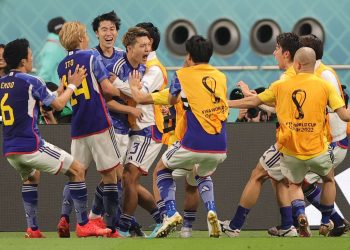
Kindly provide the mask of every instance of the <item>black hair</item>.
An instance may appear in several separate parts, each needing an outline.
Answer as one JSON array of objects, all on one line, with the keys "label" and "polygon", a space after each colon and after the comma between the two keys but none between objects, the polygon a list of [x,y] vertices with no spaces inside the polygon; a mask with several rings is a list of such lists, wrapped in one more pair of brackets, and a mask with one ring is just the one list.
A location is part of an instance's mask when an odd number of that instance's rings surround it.
[{"label": "black hair", "polygon": [[28,53],[29,43],[27,39],[23,38],[21,39],[17,39],[8,43],[5,47],[4,50],[3,56],[5,60],[7,65],[5,71],[8,73],[11,69],[15,69],[18,68],[22,59],[27,59],[28,57]]},{"label": "black hair", "polygon": [[64,23],[66,22],[64,18],[62,17],[56,17],[52,19],[48,22],[47,28],[48,32],[52,33],[59,34],[60,31]]},{"label": "black hair", "polygon": [[296,52],[301,46],[299,39],[299,37],[297,34],[290,32],[285,32],[287,33],[282,33],[277,36],[276,39],[278,45],[282,48],[282,52],[289,51],[291,56],[291,60],[294,60],[294,56]]},{"label": "black hair", "polygon": [[148,31],[149,34],[153,41],[152,46],[152,51],[156,51],[158,48],[160,41],[160,33],[157,27],[156,27],[150,22],[141,22],[143,23],[139,23],[135,26],[143,28]]},{"label": "black hair", "polygon": [[186,41],[186,51],[188,52],[194,63],[208,63],[213,53],[213,46],[212,42],[199,35],[193,35],[191,38]]},{"label": "black hair", "polygon": [[5,48],[5,44],[0,44],[0,48]]},{"label": "black hair", "polygon": [[308,47],[312,48],[315,52],[316,56],[316,60],[322,59],[323,55],[323,42],[318,37],[313,34],[308,34],[310,35],[305,35],[300,37],[299,39],[302,46],[304,47]]},{"label": "black hair", "polygon": [[115,24],[117,32],[118,31],[119,31],[121,23],[121,21],[120,19],[115,12],[116,11],[110,11],[112,12],[105,13],[96,17],[93,21],[92,24],[93,31],[95,32],[98,30],[100,23],[100,22],[105,21],[110,21]]}]

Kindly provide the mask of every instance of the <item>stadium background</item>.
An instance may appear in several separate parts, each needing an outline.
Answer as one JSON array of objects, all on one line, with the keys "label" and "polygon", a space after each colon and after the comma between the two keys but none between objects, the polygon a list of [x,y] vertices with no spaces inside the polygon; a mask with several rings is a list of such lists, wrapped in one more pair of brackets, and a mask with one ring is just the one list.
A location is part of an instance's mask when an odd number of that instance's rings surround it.
[{"label": "stadium background", "polygon": [[[173,21],[184,19],[192,23],[198,34],[207,36],[209,26],[219,19],[227,18],[237,25],[240,35],[240,41],[237,51],[225,56],[215,53],[210,62],[216,66],[258,66],[251,70],[224,70],[228,78],[228,89],[232,89],[237,81],[244,80],[252,87],[265,86],[278,78],[280,71],[275,69],[266,69],[266,66],[275,66],[274,56],[258,54],[252,47],[250,34],[257,21],[267,19],[275,21],[283,32],[291,31],[298,22],[305,18],[312,18],[318,21],[324,29],[325,37],[324,63],[345,66],[337,71],[343,84],[347,85],[350,75],[348,68],[350,53],[348,42],[350,40],[349,17],[350,1],[344,0],[331,1],[319,0],[310,1],[300,0],[287,1],[273,0],[250,0],[246,1],[232,0],[148,0],[106,0],[102,1],[84,0],[62,0],[58,1],[46,0],[0,0],[0,43],[5,43],[22,36],[29,40],[35,57],[45,41],[47,34],[46,25],[49,19],[56,16],[62,16],[67,20],[78,20],[86,24],[90,38],[90,46],[96,46],[97,40],[90,25],[93,17],[115,9],[122,21],[119,38],[124,34],[127,28],[139,22],[149,21],[158,26],[163,37],[157,53],[164,64],[170,68],[169,76],[174,68],[182,65],[183,57],[176,55],[169,51],[165,43],[166,30]],[[238,201],[244,184],[262,152],[273,142],[274,132],[272,124],[231,124],[229,128],[229,157],[215,174],[216,196],[221,218],[230,218]],[[5,159],[1,158],[2,173],[0,179],[1,210],[0,217],[0,231],[21,231],[26,227],[20,198],[20,181],[13,169],[9,166]],[[40,190],[40,220],[43,230],[54,230],[59,212],[60,193],[63,186],[64,177],[57,178],[45,175]],[[247,228],[255,229],[264,228],[278,223],[278,210],[269,184],[267,183],[260,201],[249,217]],[[47,140],[69,151],[69,127],[63,126],[42,127],[43,133]],[[350,202],[350,194],[338,192],[339,206],[346,216],[350,216],[346,197]],[[205,215],[201,209],[195,228],[205,229]],[[92,167],[89,174],[90,192],[98,179]],[[149,216],[142,212],[138,212],[139,219],[145,226],[151,223]],[[179,209],[181,209],[182,189],[179,183]],[[349,162],[348,157],[337,173],[345,169]],[[348,177],[343,177],[348,181],[345,189],[350,193],[350,181]],[[231,120],[234,119],[235,112],[231,112]],[[116,45],[122,47],[119,40]],[[151,178],[145,178],[148,184]]]}]

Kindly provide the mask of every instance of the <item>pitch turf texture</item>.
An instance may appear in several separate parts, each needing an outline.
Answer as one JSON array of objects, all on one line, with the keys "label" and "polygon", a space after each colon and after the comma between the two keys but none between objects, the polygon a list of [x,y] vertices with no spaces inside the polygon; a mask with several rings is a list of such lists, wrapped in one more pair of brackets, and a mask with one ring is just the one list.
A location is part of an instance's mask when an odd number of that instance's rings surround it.
[{"label": "pitch turf texture", "polygon": [[313,237],[309,238],[281,238],[271,237],[267,235],[266,231],[245,231],[241,232],[241,236],[236,238],[229,238],[224,235],[220,239],[208,238],[207,232],[201,231],[195,231],[192,238],[186,239],[180,239],[178,233],[174,233],[165,239],[144,239],[140,238],[118,239],[94,238],[85,238],[79,239],[74,236],[70,239],[61,239],[57,238],[57,234],[52,232],[43,232],[47,238],[43,239],[23,239],[24,233],[20,232],[11,233],[5,232],[0,232],[0,250],[17,250],[21,249],[30,250],[102,250],[149,250],[171,250],[175,249],[192,250],[198,249],[203,250],[217,250],[228,249],[239,250],[243,249],[248,250],[304,250],[341,250],[345,249],[350,250],[350,234],[337,238],[327,238],[319,236],[317,231],[313,231]]}]

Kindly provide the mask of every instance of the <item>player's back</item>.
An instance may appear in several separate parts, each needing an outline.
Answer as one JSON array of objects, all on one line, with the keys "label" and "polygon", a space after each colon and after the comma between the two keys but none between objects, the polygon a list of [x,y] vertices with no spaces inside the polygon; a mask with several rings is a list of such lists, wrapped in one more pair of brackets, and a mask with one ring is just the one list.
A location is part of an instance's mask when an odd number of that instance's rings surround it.
[{"label": "player's back", "polygon": [[98,53],[91,50],[76,50],[72,51],[69,51],[68,54],[59,65],[58,70],[58,74],[66,86],[69,69],[73,72],[77,65],[86,67],[87,77],[82,82],[82,83],[74,92],[71,99],[71,104],[73,109],[72,124],[72,130],[71,134],[73,138],[83,137],[89,135],[103,132],[111,126],[111,122],[110,119],[100,85],[100,82],[109,77],[105,67],[100,59]]},{"label": "player's back", "polygon": [[13,153],[33,152],[37,149],[41,140],[37,125],[38,109],[38,104],[37,99],[32,95],[32,91],[39,92],[44,92],[45,85],[40,79],[17,71],[12,71],[7,75],[0,79],[0,88],[1,110],[3,122],[3,137],[4,141],[3,150],[5,155]]}]

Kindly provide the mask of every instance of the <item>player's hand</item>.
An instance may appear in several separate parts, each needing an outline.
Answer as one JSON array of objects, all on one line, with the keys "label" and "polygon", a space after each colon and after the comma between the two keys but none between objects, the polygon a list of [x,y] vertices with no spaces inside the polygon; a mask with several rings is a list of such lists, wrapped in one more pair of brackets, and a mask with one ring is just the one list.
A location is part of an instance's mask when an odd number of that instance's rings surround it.
[{"label": "player's hand", "polygon": [[253,95],[252,94],[250,90],[248,85],[243,81],[239,81],[237,84],[237,86],[241,89],[243,94],[244,94],[245,97]]},{"label": "player's hand", "polygon": [[141,83],[141,73],[137,70],[133,70],[133,71],[129,73],[129,81],[128,81],[131,88],[135,88],[140,89]]},{"label": "player's hand", "polygon": [[133,116],[140,121],[141,118],[142,120],[143,115],[142,110],[138,108],[133,108],[131,112],[132,117]]},{"label": "player's hand", "polygon": [[79,87],[84,79],[85,79],[87,75],[86,70],[86,68],[84,66],[80,67],[79,63],[76,67],[74,72],[73,73],[72,75],[71,70],[69,70],[68,75],[68,84],[73,84],[77,87]]},{"label": "player's hand", "polygon": [[113,72],[109,72],[109,79],[111,83],[113,83],[117,77]]}]

